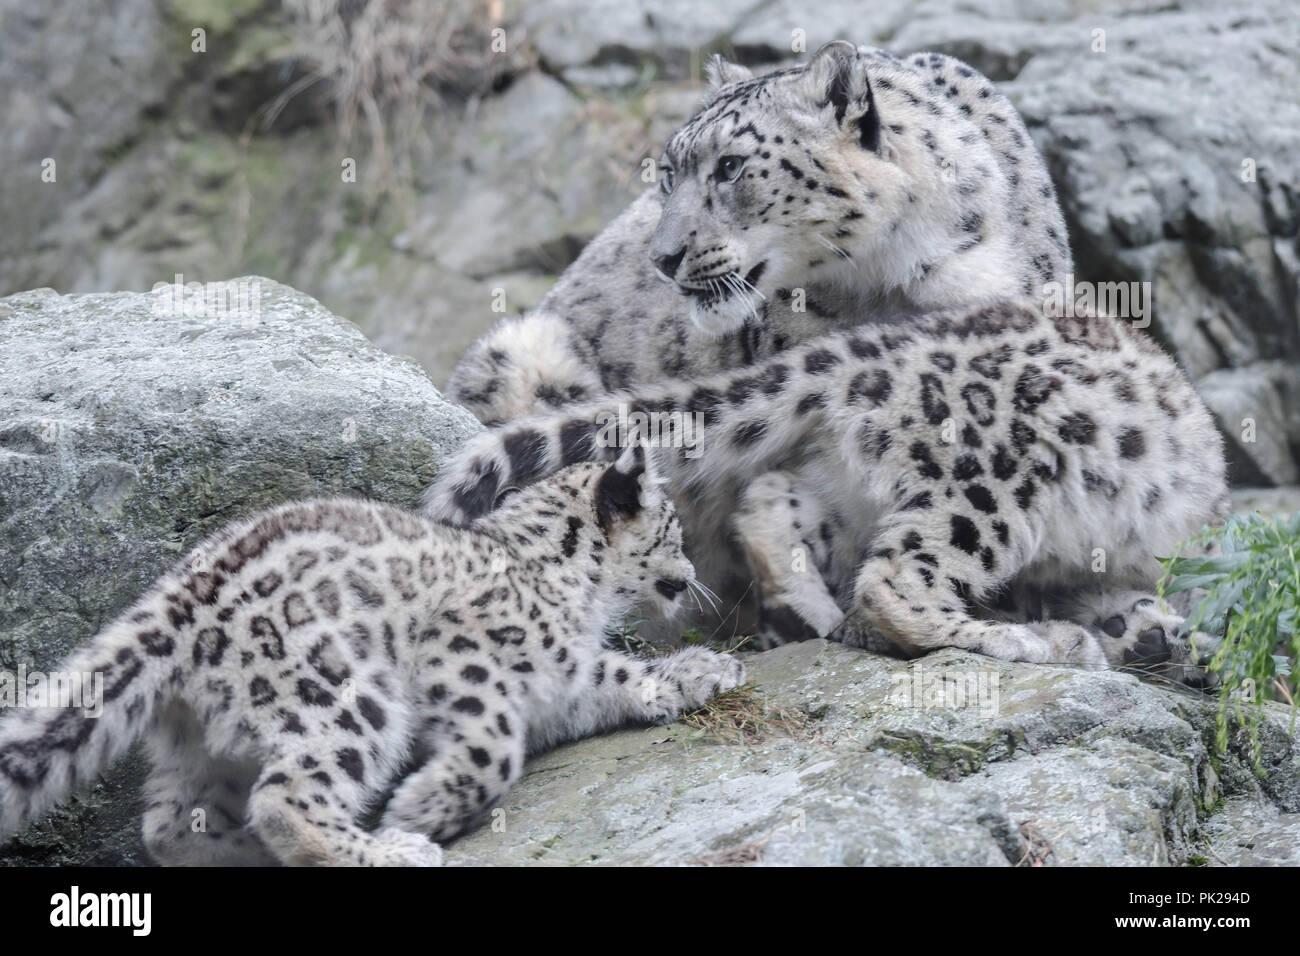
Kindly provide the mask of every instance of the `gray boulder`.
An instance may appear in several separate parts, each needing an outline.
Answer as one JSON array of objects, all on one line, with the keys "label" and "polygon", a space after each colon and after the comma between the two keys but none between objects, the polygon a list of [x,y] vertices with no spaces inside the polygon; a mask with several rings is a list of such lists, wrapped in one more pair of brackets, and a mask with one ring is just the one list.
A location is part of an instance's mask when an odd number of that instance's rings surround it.
[{"label": "gray boulder", "polygon": [[1300,363],[1273,361],[1258,361],[1246,367],[1217,369],[1203,377],[1197,384],[1198,391],[1218,421],[1221,430],[1228,439],[1227,450],[1234,484],[1257,485],[1288,485],[1300,480],[1300,469],[1293,452],[1300,444]]},{"label": "gray boulder", "polygon": [[[268,279],[234,279],[256,297],[204,315],[169,312],[159,294],[125,293],[62,296],[46,289],[0,298],[0,668],[50,668],[124,608],[187,548],[235,518],[282,501],[322,494],[361,495],[413,507],[442,460],[480,428],[467,412],[444,401],[419,366],[376,350],[352,324],[333,315],[311,298]],[[129,760],[68,808],[57,811],[0,851],[0,863],[131,863],[145,860],[138,836],[140,808],[133,788],[140,767]]]},{"label": "gray boulder", "polygon": [[583,67],[652,62],[662,74],[675,78],[690,77],[698,63],[699,51],[719,44],[754,10],[753,0],[720,0],[705,5],[687,0],[669,0],[652,4],[630,3],[623,0],[561,0],[532,6],[523,14],[521,26],[544,66],[575,80]]},{"label": "gray boulder", "polygon": [[683,725],[626,730],[563,747],[536,759],[491,822],[446,848],[448,864],[1075,865],[1161,865],[1218,862],[1213,853],[1244,859],[1241,846],[1256,846],[1251,862],[1284,863],[1294,859],[1295,816],[1300,806],[1300,759],[1284,708],[1270,705],[1261,736],[1266,777],[1255,777],[1239,733],[1226,754],[1213,753],[1214,702],[1202,696],[1156,687],[1119,672],[1095,673],[997,661],[947,650],[911,663],[819,640],[745,656],[772,729],[767,736],[745,743],[723,743],[716,733]]},{"label": "gray boulder", "polygon": [[1274,808],[1249,799],[1229,799],[1217,814],[1208,821],[1204,829],[1209,841],[1207,848],[1208,861],[1225,865],[1248,866],[1300,866],[1300,814],[1279,812]]},{"label": "gray boulder", "polygon": [[1231,494],[1231,511],[1245,513],[1258,511],[1264,514],[1280,517],[1300,512],[1300,485],[1289,485],[1281,487],[1248,488],[1234,489]]},{"label": "gray boulder", "polygon": [[[1300,358],[1300,190],[1300,68],[1294,55],[1300,32],[1293,5],[1275,0],[1246,4],[1202,0],[1139,7],[1111,17],[1050,3],[1028,4],[1030,22],[1006,24],[1007,4],[985,0],[961,18],[914,18],[890,40],[898,48],[929,47],[961,56],[1002,83],[1047,159],[1070,229],[1080,281],[1149,283],[1150,333],[1167,346],[1198,383],[1223,424],[1233,458],[1233,481],[1242,484],[1294,482],[1300,409],[1294,397],[1295,364]],[[1240,417],[1269,420],[1270,433],[1251,443],[1240,440]],[[1265,359],[1291,365],[1285,376],[1268,374]]]}]

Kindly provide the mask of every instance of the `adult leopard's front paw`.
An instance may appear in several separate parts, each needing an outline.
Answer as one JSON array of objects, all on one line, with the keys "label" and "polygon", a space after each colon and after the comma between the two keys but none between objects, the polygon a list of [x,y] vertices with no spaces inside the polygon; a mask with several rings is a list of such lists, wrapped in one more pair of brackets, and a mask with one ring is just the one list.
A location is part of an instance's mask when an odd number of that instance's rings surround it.
[{"label": "adult leopard's front paw", "polygon": [[674,654],[657,665],[647,678],[652,685],[653,700],[646,701],[662,720],[672,720],[684,712],[697,709],[716,696],[743,684],[745,680],[745,666],[734,657],[700,648],[688,648]]},{"label": "adult leopard's front paw", "polygon": [[1045,663],[1080,666],[1091,670],[1104,670],[1108,668],[1109,662],[1099,641],[1093,633],[1081,625],[1069,621],[1054,621],[1031,622],[1024,626],[1043,640],[1048,650]]},{"label": "adult leopard's front paw", "polygon": [[1114,612],[1096,620],[1095,625],[1102,635],[1099,639],[1111,666],[1134,669],[1184,685],[1210,688],[1216,683],[1214,676],[1204,669],[1217,643],[1216,638],[1197,632],[1185,637],[1178,636],[1184,621],[1179,615],[1163,612],[1154,596],[1140,592],[1125,592],[1116,596],[1113,606],[1103,609]]}]

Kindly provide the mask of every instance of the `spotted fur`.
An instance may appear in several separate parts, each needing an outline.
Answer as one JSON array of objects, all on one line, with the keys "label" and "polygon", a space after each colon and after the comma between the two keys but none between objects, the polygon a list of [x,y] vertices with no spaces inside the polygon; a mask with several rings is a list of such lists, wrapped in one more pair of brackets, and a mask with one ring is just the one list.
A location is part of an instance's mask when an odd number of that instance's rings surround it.
[{"label": "spotted fur", "polygon": [[[1141,597],[1158,572],[1152,555],[1169,553],[1181,539],[1221,514],[1227,500],[1221,440],[1197,394],[1173,360],[1120,319],[1051,319],[1033,303],[1011,300],[926,314],[901,327],[862,326],[796,347],[758,367],[702,379],[635,388],[601,401],[526,420],[479,436],[430,491],[425,506],[441,519],[466,521],[522,468],[541,475],[571,462],[615,454],[599,443],[601,417],[621,405],[650,414],[701,411],[707,419],[698,457],[663,452],[675,494],[718,522],[687,546],[706,555],[715,536],[758,498],[773,540],[761,552],[788,568],[796,548],[810,555],[810,585],[783,606],[814,631],[915,654],[950,645],[1008,659],[1119,666],[1150,655],[1136,645],[1158,645],[1166,660],[1189,661],[1190,649],[1154,636],[1151,603]],[[1080,599],[1057,603],[1063,618],[1024,623],[981,619],[979,605],[994,605],[1005,590],[1018,587],[1063,591]],[[793,472],[814,495],[797,499],[781,481]]]},{"label": "spotted fur", "polygon": [[[634,600],[651,600],[670,614],[694,578],[671,501],[634,449],[613,466],[581,464],[507,496],[498,509],[458,530],[385,504],[329,498],[282,506],[240,522],[208,541],[61,669],[105,675],[103,716],[90,719],[80,709],[24,708],[0,721],[0,838],[78,788],[143,735],[152,759],[143,825],[146,845],[158,862],[202,864],[277,862],[292,864],[435,865],[442,859],[438,841],[455,835],[501,798],[520,774],[527,753],[628,721],[664,721],[743,681],[743,667],[732,658],[696,648],[647,662],[602,647],[602,637]],[[374,834],[359,827],[356,818],[406,769]]]}]

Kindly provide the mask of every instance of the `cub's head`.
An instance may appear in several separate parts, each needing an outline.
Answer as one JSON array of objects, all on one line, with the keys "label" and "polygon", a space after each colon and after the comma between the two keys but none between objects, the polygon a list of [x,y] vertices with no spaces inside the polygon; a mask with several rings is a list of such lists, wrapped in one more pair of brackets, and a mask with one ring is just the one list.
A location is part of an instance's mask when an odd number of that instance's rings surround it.
[{"label": "cub's head", "polygon": [[708,70],[712,93],[702,107],[669,141],[661,158],[659,181],[664,197],[663,210],[649,250],[654,269],[692,302],[692,318],[701,330],[723,336],[757,315],[761,302],[778,291],[853,268],[848,258],[866,230],[881,225],[867,212],[870,192],[891,187],[900,175],[882,147],[882,127],[866,71],[866,60],[850,43],[836,42],[823,47],[806,65],[753,77],[747,69],[714,56]]},{"label": "cub's head", "polygon": [[652,460],[641,446],[633,445],[626,450],[614,464],[605,468],[596,481],[593,504],[597,524],[604,531],[612,553],[608,566],[616,592],[631,602],[652,601],[666,617],[678,611],[687,590],[695,581],[695,569],[684,553],[682,529],[666,483],[656,475]]},{"label": "cub's head", "polygon": [[683,551],[683,533],[672,499],[642,447],[634,444],[622,452],[616,463],[578,463],[521,489],[512,487],[499,492],[494,509],[470,525],[492,526],[515,538],[523,531],[537,539],[537,544],[567,562],[594,555],[600,559],[597,570],[618,601],[628,607],[641,602],[653,602],[666,617],[676,611],[696,577],[694,567]]}]

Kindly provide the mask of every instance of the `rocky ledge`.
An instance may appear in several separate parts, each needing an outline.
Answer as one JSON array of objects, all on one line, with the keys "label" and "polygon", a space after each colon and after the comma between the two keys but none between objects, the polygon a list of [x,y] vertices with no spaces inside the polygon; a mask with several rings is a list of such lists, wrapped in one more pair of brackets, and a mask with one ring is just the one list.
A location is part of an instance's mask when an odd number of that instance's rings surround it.
[{"label": "rocky ledge", "polygon": [[1295,864],[1300,861],[1300,762],[1286,709],[1270,706],[1260,734],[1262,777],[1253,771],[1240,733],[1224,755],[1213,752],[1214,702],[1201,695],[1157,687],[1120,672],[1097,673],[1004,662],[948,650],[909,663],[818,639],[745,656],[754,690],[687,723],[618,732],[563,747],[538,758],[490,822],[446,849],[448,864],[881,865],[1102,865]]}]

